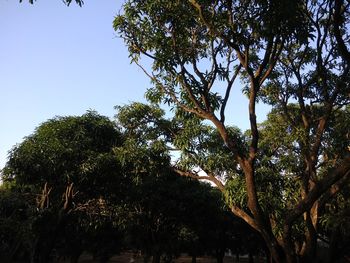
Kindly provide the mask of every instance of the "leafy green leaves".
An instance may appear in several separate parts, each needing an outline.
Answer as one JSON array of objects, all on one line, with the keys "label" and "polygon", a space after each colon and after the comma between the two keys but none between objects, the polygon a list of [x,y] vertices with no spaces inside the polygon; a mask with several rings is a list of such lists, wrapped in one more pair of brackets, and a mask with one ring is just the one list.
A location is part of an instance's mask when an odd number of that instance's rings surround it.
[{"label": "leafy green leaves", "polygon": [[[24,142],[14,147],[10,154],[9,160],[4,170],[5,180],[9,180],[13,179],[19,184],[33,185],[39,189],[47,182],[50,187],[54,186],[57,195],[61,195],[66,186],[70,183],[74,182],[77,188],[82,187],[86,193],[93,194],[98,189],[97,184],[102,188],[103,178],[109,168],[109,175],[115,174],[116,163],[114,164],[110,157],[112,147],[121,144],[121,139],[120,134],[116,127],[108,118],[101,116],[94,112],[89,112],[79,117],[57,117],[42,124],[37,128],[33,134],[25,138]],[[97,187],[94,191],[93,187]],[[79,194],[83,194],[82,190]]]},{"label": "leafy green leaves", "polygon": [[[77,4],[81,7],[84,3],[84,1],[80,0],[75,0],[76,4]],[[68,6],[71,4],[72,0],[63,0],[64,3]],[[35,4],[33,3],[37,0],[29,0],[30,5],[31,4]],[[23,0],[19,0],[20,3],[24,1]]]}]

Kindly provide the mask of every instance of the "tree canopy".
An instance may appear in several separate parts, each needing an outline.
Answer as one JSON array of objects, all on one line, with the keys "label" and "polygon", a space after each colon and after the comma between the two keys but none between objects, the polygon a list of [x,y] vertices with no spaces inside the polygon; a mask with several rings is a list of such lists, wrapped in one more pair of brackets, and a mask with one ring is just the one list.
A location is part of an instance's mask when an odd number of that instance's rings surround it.
[{"label": "tree canopy", "polygon": [[84,191],[89,192],[97,191],[96,187],[106,187],[104,184],[106,173],[106,169],[115,170],[111,158],[111,151],[112,147],[120,145],[122,141],[121,135],[115,125],[106,117],[98,115],[96,112],[88,112],[80,117],[59,117],[49,120],[38,127],[33,134],[25,138],[23,142],[12,149],[9,155],[9,159],[4,170],[4,179],[8,182],[15,179],[17,185],[25,184],[34,186],[41,189],[45,183],[56,188],[60,193],[69,183],[74,183],[76,188],[81,186]]},{"label": "tree canopy", "polygon": [[[180,177],[171,169],[171,160],[167,145],[169,141],[169,127],[171,121],[164,119],[164,111],[155,106],[138,103],[117,107],[116,123],[92,111],[80,116],[56,117],[43,123],[20,144],[16,145],[9,154],[9,159],[4,170],[4,184],[0,189],[0,235],[3,239],[0,248],[0,256],[6,262],[17,260],[36,262],[48,262],[63,256],[69,256],[72,262],[77,262],[83,251],[91,253],[102,262],[122,249],[140,250],[146,261],[152,256],[154,263],[159,263],[163,255],[169,260],[184,252],[189,252],[194,259],[199,255],[205,253],[216,256],[221,263],[225,250],[229,247],[228,240],[243,242],[248,239],[237,234],[242,223],[228,211],[219,192],[207,184],[200,183],[193,179]],[[245,229],[244,233],[254,236],[252,229]]]},{"label": "tree canopy", "polygon": [[[36,262],[47,262],[50,258],[52,250],[57,244],[58,240],[64,240],[73,247],[78,248],[74,241],[80,241],[78,237],[82,237],[88,226],[100,227],[106,219],[107,211],[105,204],[107,199],[116,202],[122,198],[123,188],[125,182],[120,172],[119,166],[112,152],[112,148],[118,146],[122,143],[122,137],[115,124],[105,117],[91,111],[81,116],[56,117],[43,123],[35,130],[33,134],[25,138],[23,142],[12,149],[9,155],[9,159],[3,171],[4,184],[13,192],[15,197],[25,196],[25,205],[29,208],[23,212],[26,216],[27,231],[33,235],[33,240],[17,239],[17,244],[23,242],[29,243],[30,259]],[[70,231],[63,234],[65,229],[70,227]],[[77,236],[77,240],[73,239],[73,236]]]}]

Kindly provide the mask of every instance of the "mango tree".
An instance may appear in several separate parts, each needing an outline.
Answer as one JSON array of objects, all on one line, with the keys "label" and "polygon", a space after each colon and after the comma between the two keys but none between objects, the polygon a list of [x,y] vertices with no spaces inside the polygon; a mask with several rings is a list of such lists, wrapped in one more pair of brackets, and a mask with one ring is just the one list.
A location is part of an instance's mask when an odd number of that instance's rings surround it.
[{"label": "mango tree", "polygon": [[[210,123],[209,132],[220,139],[221,143],[216,143],[216,158],[209,164],[202,161],[210,150],[206,151],[200,139],[187,141],[178,140],[185,160],[190,156],[192,166],[174,165],[174,171],[181,175],[210,180],[225,193],[227,189],[223,176],[234,178],[240,175],[243,181],[242,186],[246,197],[239,202],[232,198],[230,204],[230,210],[261,234],[275,262],[295,262],[299,259],[310,263],[316,254],[319,213],[319,209],[322,198],[347,181],[350,173],[350,157],[347,137],[340,137],[340,143],[332,145],[335,154],[327,157],[328,132],[336,128],[340,120],[335,116],[349,104],[349,70],[350,64],[349,41],[349,3],[343,0],[307,1],[234,1],[230,0],[214,1],[200,0],[178,1],[148,0],[127,0],[122,13],[115,18],[114,26],[119,35],[124,39],[133,62],[140,66],[154,85],[145,94],[151,102],[169,104],[188,125],[177,131],[187,136],[197,132],[196,127]],[[274,152],[267,172],[263,171],[266,164],[263,154],[263,132],[256,120],[256,105],[258,100],[272,106],[275,114],[288,125],[282,135],[294,136],[293,142]],[[231,91],[240,86],[247,98],[248,118],[251,125],[247,136],[240,136],[228,121],[228,116],[234,119],[238,114],[229,107]],[[261,198],[260,192],[268,192],[272,184],[278,185],[273,190],[278,192],[279,200],[270,204],[268,198]],[[282,209],[277,222],[273,208],[276,204]],[[289,152],[293,152],[294,160],[284,162]],[[289,194],[290,179],[297,194]],[[273,142],[284,141],[284,136],[273,137]],[[294,229],[299,226],[302,221],[302,234]],[[222,159],[218,161],[221,153],[226,153]],[[173,136],[176,146],[176,132]],[[141,59],[147,59],[143,65]],[[276,161],[279,167],[273,167]]]},{"label": "mango tree", "polygon": [[[32,251],[31,260],[35,262],[49,262],[54,247],[58,248],[59,240],[74,241],[73,236],[83,235],[83,230],[93,222],[103,222],[105,217],[110,218],[110,202],[116,203],[121,198],[124,183],[118,165],[111,149],[121,143],[121,135],[114,123],[106,117],[101,116],[94,112],[89,112],[81,116],[75,117],[59,117],[46,121],[37,128],[32,135],[26,137],[22,143],[17,145],[11,150],[8,161],[3,172],[3,179],[6,184],[11,186],[12,191],[22,191],[31,205],[35,210],[31,224],[31,229],[33,233]],[[77,256],[75,252],[80,251],[79,255],[82,251],[82,247],[76,246],[76,250],[72,255]],[[71,231],[64,234],[66,227],[70,227]],[[84,220],[87,216],[90,220]]]}]

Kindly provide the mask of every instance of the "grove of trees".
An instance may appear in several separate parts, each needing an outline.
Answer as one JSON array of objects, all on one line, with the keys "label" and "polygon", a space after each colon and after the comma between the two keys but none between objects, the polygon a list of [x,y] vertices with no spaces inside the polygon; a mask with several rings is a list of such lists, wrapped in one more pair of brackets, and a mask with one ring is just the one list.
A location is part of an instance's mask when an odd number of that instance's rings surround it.
[{"label": "grove of trees", "polygon": [[[184,248],[194,255],[200,252],[202,244],[207,244],[206,251],[214,248],[205,239],[215,240],[220,232],[204,234],[197,226],[211,229],[207,224],[224,225],[223,220],[234,228],[240,218],[264,240],[262,247],[272,262],[340,262],[349,257],[350,102],[350,2],[346,0],[216,0],[127,0],[120,14],[116,16],[113,25],[118,35],[124,39],[131,59],[150,79],[152,86],[145,92],[150,105],[135,103],[117,108],[116,126],[105,118],[92,113],[76,118],[53,119],[42,125],[21,144],[13,149],[3,173],[5,182],[2,201],[29,213],[4,213],[6,220],[25,221],[14,233],[27,242],[16,243],[15,235],[11,235],[3,246],[9,258],[14,256],[27,257],[15,253],[19,247],[27,247],[33,262],[46,262],[54,250],[67,249],[59,246],[64,238],[61,229],[73,229],[87,244],[75,244],[81,251],[96,248],[101,232],[114,233],[113,237],[102,235],[117,243],[112,247],[127,243],[153,257],[153,262],[159,262],[161,255],[173,256]],[[246,97],[250,129],[242,131],[229,121],[240,115],[229,106],[233,89],[240,89]],[[257,103],[267,104],[272,108],[264,122],[258,124],[256,116]],[[215,185],[215,189],[199,184],[194,180],[206,180]],[[223,198],[231,213],[229,217],[219,198]],[[27,195],[33,202],[25,202],[18,195]],[[220,263],[222,253],[218,246],[215,253]],[[171,109],[167,115],[160,107],[165,104]],[[47,229],[40,219],[56,227]],[[327,247],[327,255],[319,256]],[[201,218],[203,222],[193,223]]]},{"label": "grove of trees", "polygon": [[[195,263],[197,256],[207,254],[217,258],[217,262],[222,262],[224,253],[230,246],[230,241],[234,240],[241,244],[251,239],[245,239],[243,233],[253,237],[263,247],[253,230],[242,227],[243,222],[229,214],[220,192],[206,184],[201,184],[194,180],[177,176],[170,167],[170,158],[163,143],[152,131],[141,124],[130,127],[126,121],[142,109],[152,111],[148,105],[136,103],[128,106],[120,107],[118,111],[117,124],[94,112],[88,112],[82,116],[56,117],[41,124],[33,133],[11,150],[8,161],[2,172],[3,184],[0,189],[0,235],[1,239],[0,256],[2,262],[51,262],[67,256],[71,262],[78,262],[80,255],[84,252],[90,253],[100,262],[105,262],[113,255],[126,250],[141,251],[146,263],[151,259],[153,263],[160,263],[162,256],[168,263],[182,253],[189,253]],[[238,253],[246,252],[242,248],[238,248]]]}]

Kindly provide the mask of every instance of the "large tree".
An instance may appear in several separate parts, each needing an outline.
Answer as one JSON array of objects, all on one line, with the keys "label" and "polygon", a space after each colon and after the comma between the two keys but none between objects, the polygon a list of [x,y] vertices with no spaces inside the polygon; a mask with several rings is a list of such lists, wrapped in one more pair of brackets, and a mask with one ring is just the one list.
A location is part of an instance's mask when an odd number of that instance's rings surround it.
[{"label": "large tree", "polygon": [[[58,240],[69,241],[71,248],[86,237],[85,232],[96,229],[102,229],[111,222],[108,203],[117,204],[125,190],[123,188],[125,181],[120,172],[119,165],[111,149],[121,144],[122,137],[115,124],[106,117],[99,115],[95,112],[91,111],[81,116],[56,117],[43,123],[29,136],[25,138],[23,142],[13,147],[9,154],[9,159],[4,169],[2,178],[5,184],[14,192],[20,192],[27,200],[26,204],[33,208],[30,230],[33,235],[31,251],[31,261],[36,262],[48,262],[51,256],[53,248],[60,248]],[[85,247],[74,246],[75,252],[80,252],[75,256],[79,256]]]},{"label": "large tree", "polygon": [[[322,204],[340,190],[348,179],[350,172],[350,156],[348,148],[348,136],[332,137],[342,121],[340,115],[349,113],[344,107],[349,104],[349,70],[350,64],[349,41],[349,2],[341,0],[260,1],[228,0],[215,1],[201,0],[177,1],[151,0],[127,0],[122,13],[115,18],[114,27],[128,47],[132,61],[141,67],[154,84],[146,93],[151,102],[171,104],[182,124],[172,135],[174,145],[182,151],[182,160],[190,160],[186,165],[173,167],[178,174],[201,179],[208,179],[224,192],[230,189],[222,180],[223,176],[233,179],[242,178],[242,186],[246,197],[239,202],[234,198],[230,198],[230,207],[233,212],[261,234],[275,262],[296,262],[298,258],[311,263],[316,252],[319,214]],[[235,116],[228,105],[232,89],[240,85],[248,98],[250,129],[245,137],[227,123],[227,116]],[[264,126],[259,128],[256,118],[256,105],[258,100],[271,105],[276,119],[283,125],[267,133]],[[269,193],[274,196],[274,205],[278,205],[279,215],[277,219],[273,205],[269,210],[269,198],[261,198],[261,192],[267,192],[271,188],[279,194]],[[141,58],[146,58],[146,65],[152,65],[150,70],[141,64]],[[296,191],[289,195],[288,181]],[[301,224],[302,231],[294,231]],[[272,157],[266,159],[265,152]]]},{"label": "large tree", "polygon": [[[23,142],[13,147],[9,153],[9,157],[3,172],[3,179],[8,183],[14,180],[17,186],[22,185],[31,186],[35,189],[41,189],[46,182],[49,187],[54,187],[60,196],[67,185],[74,183],[76,188],[81,188],[84,190],[78,195],[97,195],[105,188],[104,181],[106,181],[108,176],[113,179],[118,180],[118,176],[114,176],[118,170],[112,165],[117,165],[113,162],[112,153],[112,148],[121,144],[122,137],[115,124],[106,117],[99,115],[95,111],[90,111],[81,116],[56,117],[43,123],[30,135],[25,138]],[[108,171],[103,169],[111,169]]]}]

